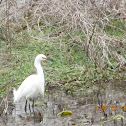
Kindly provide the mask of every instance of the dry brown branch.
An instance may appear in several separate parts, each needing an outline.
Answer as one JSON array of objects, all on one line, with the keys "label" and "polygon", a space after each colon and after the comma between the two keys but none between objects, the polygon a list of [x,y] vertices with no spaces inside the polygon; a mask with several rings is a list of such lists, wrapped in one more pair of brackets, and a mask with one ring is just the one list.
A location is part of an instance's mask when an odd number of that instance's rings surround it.
[{"label": "dry brown branch", "polygon": [[[124,29],[113,24],[111,20],[117,20],[121,22],[125,22],[126,2],[123,0],[32,0],[34,1],[27,0],[21,3],[20,1],[10,0],[7,6],[10,8],[5,8],[6,3],[2,1],[0,5],[0,27],[5,27],[5,20],[9,25],[9,30],[16,32],[20,32],[25,29],[27,29],[29,36],[36,40],[53,41],[57,39],[61,42],[64,36],[69,35],[71,38],[67,41],[74,44],[74,43],[82,45],[82,47],[88,55],[91,60],[95,61],[99,65],[103,67],[105,63],[112,65],[111,60],[111,56],[120,64],[125,61],[125,57],[121,54],[117,54],[117,46],[121,51],[122,46],[117,43],[121,40],[124,46],[126,43],[125,37],[121,38],[117,38],[117,39],[113,37],[108,35],[104,30],[108,28],[118,30],[125,34],[126,30],[126,26]],[[37,30],[39,33],[37,37],[32,34],[33,27],[37,26]],[[50,28],[50,30],[45,34],[43,31]],[[75,35],[76,31],[80,31],[80,35]],[[9,9],[8,13],[4,16],[8,9]],[[86,39],[81,39],[82,37]],[[5,38],[7,37],[2,37]]]}]

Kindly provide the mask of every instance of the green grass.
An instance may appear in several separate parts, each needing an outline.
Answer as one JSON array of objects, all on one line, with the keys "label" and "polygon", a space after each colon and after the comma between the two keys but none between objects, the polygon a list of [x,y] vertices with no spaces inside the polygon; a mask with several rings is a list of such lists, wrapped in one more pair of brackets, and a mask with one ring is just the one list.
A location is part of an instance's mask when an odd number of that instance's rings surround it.
[{"label": "green grass", "polygon": [[[84,50],[82,49],[81,45],[74,43],[74,45],[68,42],[67,40],[71,39],[71,36],[80,36],[80,38],[84,41],[85,41],[85,37],[83,35],[82,31],[80,30],[75,31],[63,37],[61,41],[57,39],[54,43],[54,41],[38,41],[31,38],[30,37],[26,31],[24,30],[22,34],[18,33],[19,34],[15,35],[17,39],[14,40],[12,44],[12,53],[10,59],[11,60],[6,60],[0,64],[4,67],[2,69],[0,72],[0,95],[2,96],[6,90],[6,89],[8,90],[9,89],[4,87],[8,84],[10,88],[17,87],[19,86],[26,77],[36,72],[36,71],[34,67],[34,60],[37,55],[41,53],[46,55],[50,54],[48,55],[54,60],[53,64],[52,62],[42,62],[42,65],[44,69],[45,79],[45,80],[50,82],[54,84],[60,84],[65,83],[65,84],[62,89],[66,91],[66,90],[70,90],[70,92],[78,90],[81,91],[89,89],[89,92],[91,92],[90,87],[92,87],[100,80],[107,80],[120,79],[121,77],[121,73],[119,73],[116,69],[112,70],[111,68],[107,67],[104,69],[100,69],[99,67],[95,68],[95,64],[88,58]],[[121,35],[118,30],[115,30],[107,28],[106,31],[109,34],[117,35]],[[52,26],[54,27],[46,28],[44,31],[45,34],[49,32],[58,26]],[[4,48],[6,42],[2,41],[0,43],[0,48]],[[32,33],[35,36],[40,34],[35,31],[37,30],[33,30]],[[74,80],[74,79],[78,80],[73,82],[69,83],[69,81]],[[113,65],[117,66],[117,65],[113,60]],[[119,24],[113,23],[117,26]]]},{"label": "green grass", "polygon": [[126,31],[125,21],[123,20],[124,21],[114,19],[110,19],[110,22],[111,26],[114,26],[112,27],[107,26],[105,29],[104,29],[106,33],[107,33],[112,36],[120,36],[124,35],[124,31]]},{"label": "green grass", "polygon": [[[80,66],[84,64],[84,60],[86,60],[85,56],[86,56],[85,52],[83,51],[79,45],[77,45],[71,49],[70,48],[71,45],[67,44],[66,42],[62,42],[62,45],[57,39],[57,42],[37,41],[29,38],[27,34],[27,33],[24,32],[24,38],[26,38],[24,42],[22,38],[17,39],[19,40],[18,41],[14,41],[12,47],[12,52],[11,59],[9,62],[8,60],[1,64],[3,67],[1,72],[0,73],[1,80],[0,83],[0,90],[1,88],[2,89],[4,85],[9,84],[11,83],[11,87],[14,87],[20,85],[25,78],[31,74],[36,72],[35,68],[34,67],[34,60],[37,55],[41,53],[47,55],[49,54],[52,59],[54,59],[54,61],[53,63],[48,61],[49,62],[42,62],[42,65],[44,69],[45,76],[45,80],[56,84],[56,83],[64,81],[68,81],[74,78],[78,78],[75,73],[77,70],[79,74],[79,71],[75,68],[75,64],[76,65]],[[4,89],[0,91],[2,95],[2,91],[3,93],[5,89]],[[4,66],[7,64],[8,67]]]}]

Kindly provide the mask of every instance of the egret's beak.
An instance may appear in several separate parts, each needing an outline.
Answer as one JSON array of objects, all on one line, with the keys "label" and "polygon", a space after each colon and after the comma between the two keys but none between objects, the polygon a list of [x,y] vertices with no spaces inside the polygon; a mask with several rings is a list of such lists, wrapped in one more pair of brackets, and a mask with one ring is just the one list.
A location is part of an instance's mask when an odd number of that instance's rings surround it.
[{"label": "egret's beak", "polygon": [[46,60],[49,60],[53,62],[54,60],[48,57],[47,58]]}]

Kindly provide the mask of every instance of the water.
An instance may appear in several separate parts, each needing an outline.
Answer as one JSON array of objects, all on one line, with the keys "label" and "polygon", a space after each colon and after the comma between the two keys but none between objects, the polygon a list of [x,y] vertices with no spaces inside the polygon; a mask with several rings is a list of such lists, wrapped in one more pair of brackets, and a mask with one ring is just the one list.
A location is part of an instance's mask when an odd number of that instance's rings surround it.
[{"label": "water", "polygon": [[[104,126],[122,126],[126,124],[125,118],[126,114],[123,110],[123,109],[115,111],[115,110],[111,111],[113,110],[100,111],[96,110],[96,106],[100,106],[98,105],[101,104],[104,106],[120,106],[125,103],[126,99],[125,98],[125,91],[123,87],[124,85],[125,87],[125,83],[120,83],[120,84],[116,82],[117,83],[107,83],[103,85],[101,85],[105,87],[105,91],[104,93],[101,86],[99,90],[95,91],[92,96],[90,95],[88,96],[85,92],[77,93],[73,94],[75,95],[68,95],[59,89],[55,88],[56,87],[48,89],[49,91],[50,92],[46,92],[45,97],[44,99],[40,98],[36,99],[36,104],[42,102],[43,106],[35,106],[34,110],[35,112],[34,113],[31,107],[31,114],[28,108],[27,114],[26,112],[25,114],[24,108],[25,104],[25,100],[22,100],[20,103],[13,106],[12,101],[12,94],[8,95],[8,100],[9,98],[8,105],[7,114],[3,114],[6,112],[5,105],[6,102],[4,101],[0,108],[1,114],[0,118],[0,122],[1,126],[23,126],[27,125],[32,126],[91,126],[89,125],[95,126],[99,126],[104,123]],[[68,108],[67,109],[72,111],[72,115],[66,116],[61,117],[56,115],[64,109],[64,108]],[[122,120],[118,119],[113,120],[112,117],[116,115],[120,115],[124,117]],[[28,103],[32,104],[32,100]]]}]

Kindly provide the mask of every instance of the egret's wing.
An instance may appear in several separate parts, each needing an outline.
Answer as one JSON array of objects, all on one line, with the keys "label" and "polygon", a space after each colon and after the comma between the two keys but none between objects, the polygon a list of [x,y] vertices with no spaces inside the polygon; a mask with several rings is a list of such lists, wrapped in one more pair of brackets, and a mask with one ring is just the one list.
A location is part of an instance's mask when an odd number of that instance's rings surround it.
[{"label": "egret's wing", "polygon": [[21,97],[25,96],[31,92],[33,88],[37,88],[35,86],[38,82],[39,80],[37,75],[31,75],[27,77],[22,83],[19,87],[17,91],[18,93]]}]

